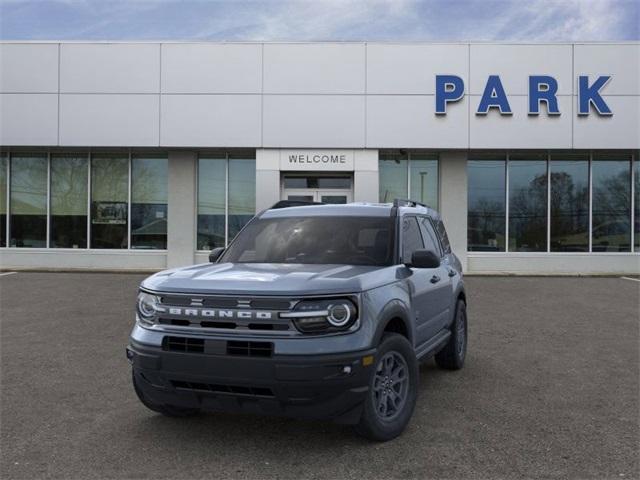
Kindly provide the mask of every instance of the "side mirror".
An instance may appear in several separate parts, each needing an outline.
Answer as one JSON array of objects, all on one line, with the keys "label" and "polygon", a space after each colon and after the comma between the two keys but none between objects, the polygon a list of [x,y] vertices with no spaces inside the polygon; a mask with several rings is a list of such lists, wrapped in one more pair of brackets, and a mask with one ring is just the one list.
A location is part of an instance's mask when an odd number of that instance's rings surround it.
[{"label": "side mirror", "polygon": [[225,249],[224,247],[219,247],[212,249],[209,255],[209,262],[212,263],[216,263],[220,256],[221,256]]},{"label": "side mirror", "polygon": [[430,250],[420,249],[422,250],[417,250],[412,253],[411,263],[410,267],[419,268],[436,268],[440,266],[441,262],[440,257]]}]

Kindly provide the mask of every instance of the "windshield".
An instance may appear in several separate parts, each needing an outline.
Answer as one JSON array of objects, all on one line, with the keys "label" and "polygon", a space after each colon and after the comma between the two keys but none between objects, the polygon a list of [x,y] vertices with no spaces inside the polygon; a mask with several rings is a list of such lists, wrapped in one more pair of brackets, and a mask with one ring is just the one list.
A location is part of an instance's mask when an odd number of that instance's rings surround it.
[{"label": "windshield", "polygon": [[263,219],[255,219],[237,236],[223,256],[220,262],[249,263],[324,264],[373,265],[378,266],[391,265],[393,260],[394,218],[389,217],[315,216],[313,217],[294,217]]}]

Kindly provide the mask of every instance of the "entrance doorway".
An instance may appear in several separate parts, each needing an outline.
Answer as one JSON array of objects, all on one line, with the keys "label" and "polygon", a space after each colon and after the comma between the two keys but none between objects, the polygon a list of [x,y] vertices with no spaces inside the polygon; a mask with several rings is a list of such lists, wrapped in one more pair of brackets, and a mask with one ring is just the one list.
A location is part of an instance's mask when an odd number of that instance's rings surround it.
[{"label": "entrance doorway", "polygon": [[282,199],[299,201],[318,202],[330,204],[343,204],[353,202],[353,184],[351,176],[344,175],[344,176],[335,175],[327,176],[314,175],[284,174],[282,181]]}]

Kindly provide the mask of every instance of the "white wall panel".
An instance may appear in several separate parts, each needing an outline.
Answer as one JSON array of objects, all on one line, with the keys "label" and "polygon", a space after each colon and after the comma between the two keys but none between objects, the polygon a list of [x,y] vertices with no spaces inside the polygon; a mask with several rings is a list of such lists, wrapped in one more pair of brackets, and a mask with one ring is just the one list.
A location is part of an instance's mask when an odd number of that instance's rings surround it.
[{"label": "white wall panel", "polygon": [[365,57],[364,44],[264,44],[264,93],[296,93],[337,94],[364,93],[365,83]]},{"label": "white wall panel", "polygon": [[159,142],[159,103],[157,95],[111,95],[61,94],[60,99],[60,145],[95,146],[157,146]]},{"label": "white wall panel", "polygon": [[466,91],[468,88],[468,54],[469,46],[464,44],[447,45],[443,44],[430,45],[426,44],[367,44],[367,94],[435,94],[435,76],[439,74],[457,75],[464,79]]},{"label": "white wall panel", "polygon": [[162,44],[162,91],[167,93],[261,93],[262,65],[262,46],[258,44]]},{"label": "white wall panel", "polygon": [[572,45],[517,45],[471,44],[470,61],[471,76],[470,93],[482,95],[489,75],[500,75],[501,81],[507,95],[528,94],[528,76],[533,75],[550,75],[558,81],[558,95],[572,94]]},{"label": "white wall panel", "polygon": [[558,105],[562,114],[558,116],[547,116],[545,112],[537,116],[528,116],[528,98],[524,96],[509,97],[509,102],[514,115],[508,116],[502,116],[496,111],[491,111],[488,115],[480,116],[474,114],[480,100],[480,96],[471,96],[470,142],[470,148],[511,148],[536,149],[571,148],[572,142],[572,96],[558,97]]},{"label": "white wall panel", "polygon": [[263,147],[321,148],[338,148],[345,147],[360,148],[364,147],[364,121],[365,101],[364,96],[356,96],[342,95],[338,96],[322,95],[309,96],[301,95],[269,95],[264,97],[263,110]]},{"label": "white wall panel", "polygon": [[601,45],[593,44],[576,44],[574,54],[574,67],[576,87],[578,75],[590,75],[592,83],[598,75],[613,75],[611,81],[601,90],[602,94],[612,95],[616,94],[629,95],[640,95],[640,44]]},{"label": "white wall panel", "polygon": [[600,116],[593,111],[588,117],[576,117],[574,121],[574,148],[621,148],[632,149],[640,148],[640,96],[602,96],[614,114],[610,116]]},{"label": "white wall panel", "polygon": [[446,117],[435,115],[435,99],[434,95],[424,96],[415,96],[383,95],[385,96],[368,96],[367,101],[367,137],[366,144],[367,148],[468,148],[468,131],[467,98],[448,105]]},{"label": "white wall panel", "polygon": [[0,44],[0,93],[58,93],[58,44]]},{"label": "white wall panel", "polygon": [[45,145],[57,145],[58,141],[57,135],[58,121],[58,100],[56,94],[0,94],[0,145],[22,145],[26,146]]},{"label": "white wall panel", "polygon": [[62,93],[159,93],[160,81],[160,44],[61,44],[60,59],[60,89]]},{"label": "white wall panel", "polygon": [[166,146],[241,147],[254,147],[260,145],[261,123],[260,107],[261,99],[259,95],[162,95],[161,144]]}]

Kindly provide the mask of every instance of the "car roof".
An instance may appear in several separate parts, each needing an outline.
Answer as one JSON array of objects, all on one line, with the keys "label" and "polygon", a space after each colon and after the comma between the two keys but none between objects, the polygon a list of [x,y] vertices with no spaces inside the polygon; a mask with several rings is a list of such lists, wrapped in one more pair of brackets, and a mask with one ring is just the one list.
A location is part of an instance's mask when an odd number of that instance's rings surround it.
[{"label": "car roof", "polygon": [[355,202],[346,204],[325,204],[287,207],[283,208],[275,208],[266,210],[259,215],[260,218],[280,218],[295,217],[318,216],[355,216],[378,217],[388,217],[396,215],[417,214],[429,215],[431,218],[440,219],[438,212],[428,207],[419,205],[415,206],[403,206],[395,207],[390,203],[377,203]]}]

